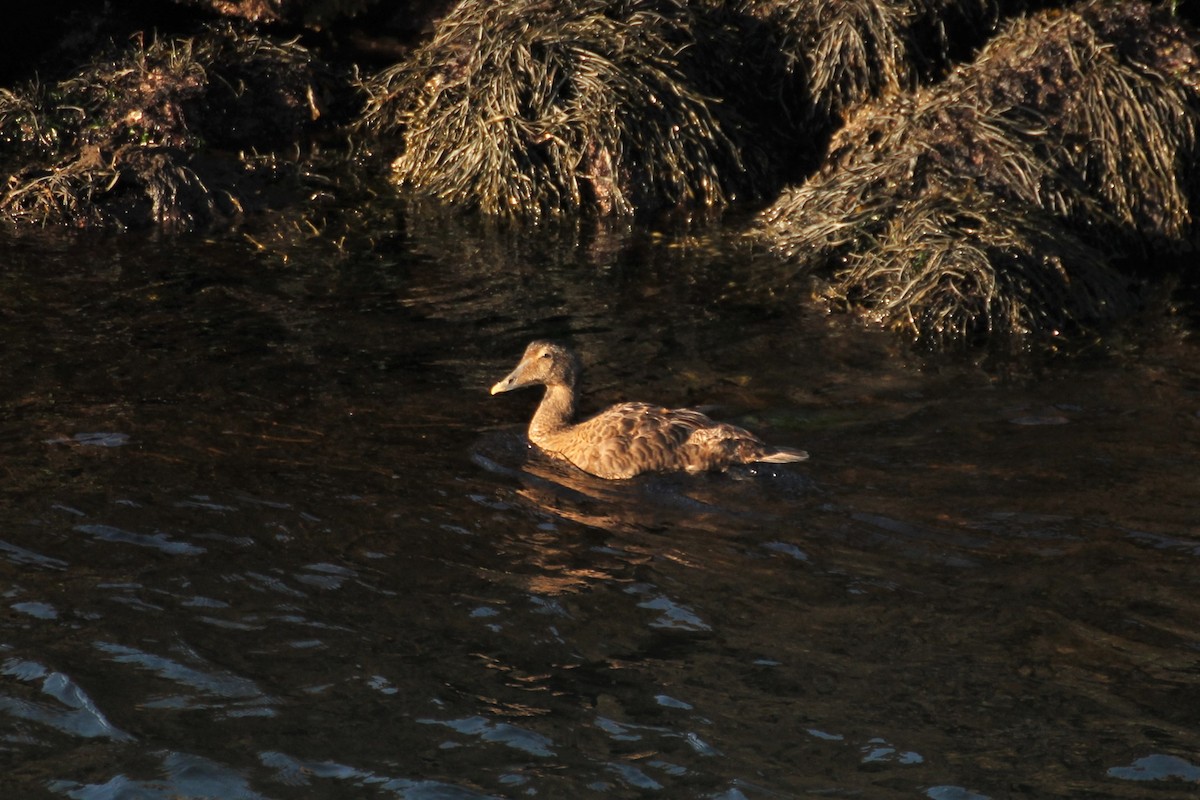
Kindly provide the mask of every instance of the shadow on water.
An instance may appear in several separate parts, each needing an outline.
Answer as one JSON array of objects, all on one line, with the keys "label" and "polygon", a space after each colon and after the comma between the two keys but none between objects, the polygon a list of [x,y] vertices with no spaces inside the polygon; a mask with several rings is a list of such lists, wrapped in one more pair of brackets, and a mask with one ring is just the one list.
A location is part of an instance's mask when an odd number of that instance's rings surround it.
[{"label": "shadow on water", "polygon": [[[1193,797],[1200,779],[1200,577],[1196,452],[1200,437],[1200,375],[1192,336],[1169,330],[1102,358],[1001,374],[958,361],[921,359],[853,323],[763,302],[742,252],[730,243],[627,230],[541,229],[521,235],[415,212],[403,226],[338,253],[274,255],[239,238],[101,239],[33,234],[10,240],[0,287],[3,525],[0,531],[0,707],[4,780],[18,796],[79,798],[550,797],[1078,797]],[[530,337],[571,338],[587,363],[585,411],[624,398],[697,406],[813,455],[805,464],[604,482],[530,451],[522,433],[537,394],[487,395]]]}]

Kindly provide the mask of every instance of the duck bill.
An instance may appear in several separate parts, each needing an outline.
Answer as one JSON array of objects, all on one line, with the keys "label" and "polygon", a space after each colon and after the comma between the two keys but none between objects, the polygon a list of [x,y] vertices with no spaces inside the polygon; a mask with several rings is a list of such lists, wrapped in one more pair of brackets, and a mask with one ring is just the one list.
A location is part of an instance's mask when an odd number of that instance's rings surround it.
[{"label": "duck bill", "polygon": [[522,361],[511,373],[491,387],[490,394],[494,395],[515,389],[520,388],[525,385],[522,381],[522,375],[527,366],[527,361]]}]

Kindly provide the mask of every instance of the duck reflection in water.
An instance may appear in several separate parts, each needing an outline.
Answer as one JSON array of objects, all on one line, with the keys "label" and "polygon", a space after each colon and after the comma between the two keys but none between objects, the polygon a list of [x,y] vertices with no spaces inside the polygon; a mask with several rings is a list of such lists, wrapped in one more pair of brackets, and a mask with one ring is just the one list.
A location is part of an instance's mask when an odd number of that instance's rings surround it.
[{"label": "duck reflection in water", "polygon": [[574,353],[563,345],[545,340],[531,341],[516,368],[490,389],[492,395],[534,385],[543,385],[546,390],[527,431],[531,442],[549,455],[569,462],[583,471],[605,479],[625,479],[647,472],[726,470],[729,466],[756,462],[783,463],[807,460],[808,454],[801,450],[770,446],[745,429],[716,421],[692,409],[669,409],[643,402],[619,403],[582,422],[575,422],[580,364]]}]

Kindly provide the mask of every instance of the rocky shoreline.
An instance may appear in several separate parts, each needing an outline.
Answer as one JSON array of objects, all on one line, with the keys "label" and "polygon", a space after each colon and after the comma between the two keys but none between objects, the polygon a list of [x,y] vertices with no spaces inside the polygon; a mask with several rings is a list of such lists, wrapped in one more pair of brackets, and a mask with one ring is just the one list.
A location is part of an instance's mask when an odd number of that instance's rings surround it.
[{"label": "rocky shoreline", "polygon": [[1200,35],[1172,4],[1094,0],[1071,4],[927,0],[784,3],[776,0],[472,0],[405,4],[399,10],[372,2],[183,0],[172,4],[53,4],[0,77],[0,217],[10,225],[181,232],[235,224],[258,215],[296,216],[325,204],[365,202],[372,192],[388,191],[522,226],[550,217],[715,219],[731,209],[753,212],[745,232],[754,247],[778,259],[780,274],[820,275],[828,302],[930,344],[1053,335],[1125,317],[1141,306],[1145,282],[1179,270],[1200,241]]}]

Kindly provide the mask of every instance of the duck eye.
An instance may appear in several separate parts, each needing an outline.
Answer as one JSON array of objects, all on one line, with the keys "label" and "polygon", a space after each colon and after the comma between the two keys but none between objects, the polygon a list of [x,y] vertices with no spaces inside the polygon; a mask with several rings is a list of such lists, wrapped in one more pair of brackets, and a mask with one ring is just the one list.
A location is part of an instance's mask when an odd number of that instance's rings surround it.
[{"label": "duck eye", "polygon": [[552,354],[548,351],[543,351],[541,355],[541,358],[550,358]]}]

